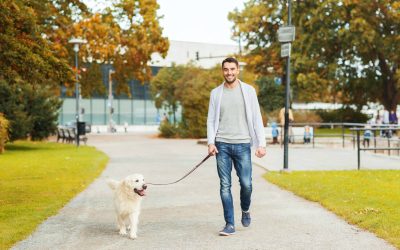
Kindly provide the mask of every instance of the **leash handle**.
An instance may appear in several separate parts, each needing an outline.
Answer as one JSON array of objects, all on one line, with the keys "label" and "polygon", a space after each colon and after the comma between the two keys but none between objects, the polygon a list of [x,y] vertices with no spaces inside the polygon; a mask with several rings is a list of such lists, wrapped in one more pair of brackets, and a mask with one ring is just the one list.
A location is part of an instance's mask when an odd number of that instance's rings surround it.
[{"label": "leash handle", "polygon": [[212,154],[208,154],[203,160],[192,169],[186,174],[181,178],[173,182],[167,183],[145,183],[148,185],[169,185],[174,184],[184,179],[192,173],[207,160],[212,156]]}]

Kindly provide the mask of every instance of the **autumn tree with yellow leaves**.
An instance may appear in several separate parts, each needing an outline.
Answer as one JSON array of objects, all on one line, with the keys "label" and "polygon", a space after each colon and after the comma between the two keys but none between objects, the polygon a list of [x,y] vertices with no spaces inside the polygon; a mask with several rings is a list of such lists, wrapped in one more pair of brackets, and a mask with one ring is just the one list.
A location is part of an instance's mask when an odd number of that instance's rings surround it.
[{"label": "autumn tree with yellow leaves", "polygon": [[[294,1],[292,7],[292,22],[296,27],[296,37],[292,47],[292,68],[293,94],[295,101],[318,101],[341,102],[345,104],[356,104],[359,108],[369,101],[378,101],[389,110],[395,109],[400,100],[400,2],[393,0],[371,1],[347,0],[327,0],[323,1]],[[233,35],[242,38],[248,49],[247,59],[248,67],[260,75],[280,76],[284,74],[284,61],[280,56],[280,45],[277,39],[277,31],[279,27],[287,23],[287,1],[275,0],[249,0],[242,11],[236,10],[230,13],[229,18],[234,22]]]}]

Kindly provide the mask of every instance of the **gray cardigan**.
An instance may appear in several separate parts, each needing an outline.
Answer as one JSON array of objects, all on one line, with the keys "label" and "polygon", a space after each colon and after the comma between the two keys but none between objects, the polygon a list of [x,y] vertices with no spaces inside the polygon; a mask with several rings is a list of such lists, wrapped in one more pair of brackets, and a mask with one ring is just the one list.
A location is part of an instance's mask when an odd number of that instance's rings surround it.
[{"label": "gray cardigan", "polygon": [[[254,88],[250,85],[240,81],[239,82],[244,98],[245,108],[247,121],[251,138],[251,145],[257,147],[265,147],[266,143],[264,129],[259,105],[256,92]],[[214,144],[216,135],[218,130],[220,114],[220,108],[224,84],[223,82],[222,84],[212,90],[210,97],[208,113],[207,122],[207,134],[208,144]]]}]

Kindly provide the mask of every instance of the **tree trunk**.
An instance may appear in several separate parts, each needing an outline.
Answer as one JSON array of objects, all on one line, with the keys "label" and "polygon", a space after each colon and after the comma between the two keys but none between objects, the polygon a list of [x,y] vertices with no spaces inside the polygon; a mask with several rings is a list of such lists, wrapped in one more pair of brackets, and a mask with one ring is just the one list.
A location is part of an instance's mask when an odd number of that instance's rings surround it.
[{"label": "tree trunk", "polygon": [[396,81],[394,76],[395,74],[395,70],[391,71],[385,60],[384,56],[383,56],[380,52],[378,56],[379,60],[379,65],[381,70],[382,76],[382,83],[383,87],[382,98],[381,102],[384,106],[386,110],[390,111],[392,110],[396,111],[397,107],[398,101],[400,98],[399,93],[396,87]]}]

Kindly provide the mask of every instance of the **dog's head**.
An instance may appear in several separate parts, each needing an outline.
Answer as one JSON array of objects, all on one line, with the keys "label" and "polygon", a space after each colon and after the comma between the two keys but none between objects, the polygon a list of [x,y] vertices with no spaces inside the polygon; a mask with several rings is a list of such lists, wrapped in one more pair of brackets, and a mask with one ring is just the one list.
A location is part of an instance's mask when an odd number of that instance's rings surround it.
[{"label": "dog's head", "polygon": [[143,175],[139,174],[134,174],[126,177],[123,181],[123,185],[131,191],[132,191],[138,195],[140,196],[144,196],[145,195],[145,191],[147,188],[147,186],[144,180],[144,179]]}]

